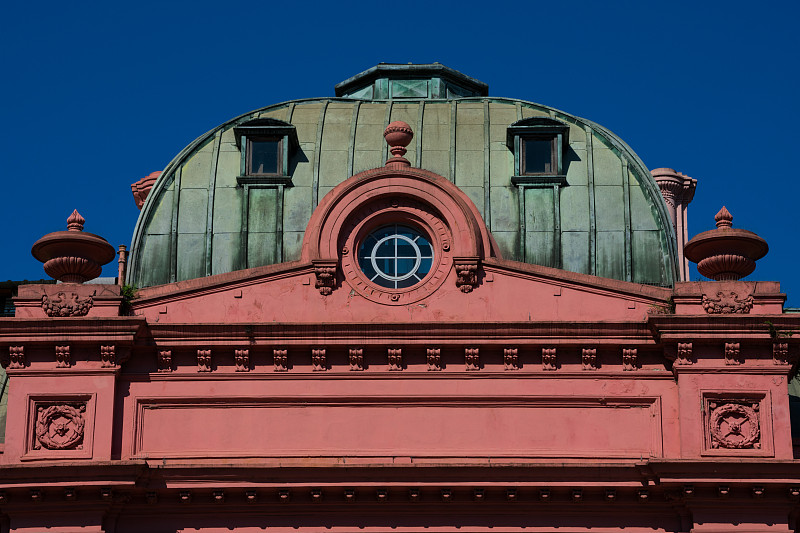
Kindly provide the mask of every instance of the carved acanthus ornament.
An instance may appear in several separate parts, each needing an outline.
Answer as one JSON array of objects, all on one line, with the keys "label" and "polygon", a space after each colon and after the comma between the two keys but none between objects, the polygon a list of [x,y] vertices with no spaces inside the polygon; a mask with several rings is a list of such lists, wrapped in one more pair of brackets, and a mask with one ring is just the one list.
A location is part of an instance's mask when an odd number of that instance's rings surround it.
[{"label": "carved acanthus ornament", "polygon": [[624,371],[632,371],[637,370],[638,366],[638,350],[635,348],[622,348],[623,368]]},{"label": "carved acanthus ornament", "polygon": [[349,355],[350,371],[362,371],[365,369],[364,362],[364,349],[360,347],[349,348]]},{"label": "carved acanthus ornament", "polygon": [[480,365],[479,348],[472,347],[474,348],[465,348],[465,363],[467,371],[475,371],[480,370]]},{"label": "carved acanthus ornament", "polygon": [[158,352],[158,356],[157,363],[159,372],[172,372],[172,350],[161,350]]},{"label": "carved acanthus ornament", "polygon": [[738,449],[761,448],[760,438],[759,403],[744,401],[711,401],[709,405],[709,427],[712,448]]},{"label": "carved acanthus ornament", "polygon": [[101,346],[100,354],[101,356],[101,366],[107,368],[111,367],[112,368],[116,366],[116,360],[115,345],[110,345],[108,346]]},{"label": "carved acanthus ornament", "polygon": [[70,346],[66,345],[64,346],[55,346],[56,364],[57,368],[67,368],[71,366]]},{"label": "carved acanthus ornament", "polygon": [[557,355],[556,348],[542,348],[542,369],[548,371],[555,371],[557,368]]},{"label": "carved acanthus ornament", "polygon": [[705,294],[702,295],[702,305],[706,312],[710,314],[749,314],[753,306],[753,298],[751,294],[740,299],[738,293],[731,291],[719,291],[716,298],[711,298]]},{"label": "carved acanthus ornament", "polygon": [[516,370],[520,368],[518,353],[518,348],[504,348],[504,366],[505,370]]},{"label": "carved acanthus ornament", "polygon": [[788,343],[784,342],[774,342],[773,345],[773,360],[774,364],[779,365],[788,365],[789,363]]},{"label": "carved acanthus ornament", "polygon": [[692,343],[678,343],[677,348],[677,353],[674,365],[689,365],[693,364],[692,357],[692,352],[693,350]]},{"label": "carved acanthus ornament", "polygon": [[275,348],[273,350],[274,368],[276,372],[283,372],[288,371],[288,349],[284,348]]},{"label": "carved acanthus ornament", "polygon": [[583,370],[598,370],[597,352],[595,348],[582,348],[582,362]]},{"label": "carved acanthus ornament", "polygon": [[312,360],[312,371],[327,371],[327,367],[326,348],[315,348],[311,350]]},{"label": "carved acanthus ornament", "polygon": [[740,354],[740,343],[725,343],[724,351],[725,365],[740,365],[742,361]]},{"label": "carved acanthus ornament", "polygon": [[402,350],[401,348],[388,348],[387,352],[389,369],[391,371],[402,371],[403,367]]},{"label": "carved acanthus ornament", "polygon": [[212,372],[211,359],[211,350],[205,349],[197,349],[197,361],[198,365],[197,372]]},{"label": "carved acanthus ornament", "polygon": [[86,406],[84,402],[80,404],[67,404],[44,406],[37,407],[34,450],[42,448],[51,450],[82,449],[85,424],[85,416]]},{"label": "carved acanthus ornament", "polygon": [[441,371],[443,367],[442,368],[441,349],[439,348],[427,348],[427,359],[428,371]]},{"label": "carved acanthus ornament", "polygon": [[249,349],[237,349],[234,353],[236,369],[235,367],[235,372],[249,372],[250,368]]},{"label": "carved acanthus ornament", "polygon": [[316,277],[315,288],[318,289],[321,295],[326,296],[332,294],[334,288],[336,283],[336,274],[337,262],[334,260],[314,260],[312,263],[314,267],[314,272]]},{"label": "carved acanthus ornament", "polygon": [[19,369],[25,367],[25,361],[24,346],[9,346],[9,357],[7,365],[7,368],[12,369]]},{"label": "carved acanthus ornament", "polygon": [[91,295],[81,299],[76,293],[72,292],[67,296],[65,292],[58,292],[57,298],[53,299],[49,298],[47,294],[42,296],[42,307],[48,317],[67,317],[86,316],[93,305],[93,299]]},{"label": "carved acanthus ornament", "polygon": [[478,286],[478,258],[454,258],[454,265],[457,275],[456,286],[464,293],[468,293]]}]

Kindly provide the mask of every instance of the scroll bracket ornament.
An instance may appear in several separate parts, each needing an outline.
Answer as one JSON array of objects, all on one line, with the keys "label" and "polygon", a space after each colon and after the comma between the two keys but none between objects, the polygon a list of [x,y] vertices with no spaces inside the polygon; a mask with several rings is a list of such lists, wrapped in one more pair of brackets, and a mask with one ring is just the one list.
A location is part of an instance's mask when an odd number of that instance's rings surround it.
[{"label": "scroll bracket ornament", "polygon": [[454,259],[454,267],[457,274],[456,285],[464,294],[469,293],[478,286],[478,258],[472,258],[458,257]]},{"label": "scroll bracket ornament", "polygon": [[234,354],[236,367],[235,370],[237,372],[249,372],[250,368],[250,364],[249,349],[237,349]]},{"label": "scroll bracket ornament", "polygon": [[518,348],[515,347],[511,348],[504,348],[504,370],[518,370],[520,367],[518,352]]},{"label": "scroll bracket ornament", "polygon": [[387,350],[388,366],[390,371],[402,371],[403,369],[402,348],[388,348]]},{"label": "scroll bracket ornament", "polygon": [[623,368],[624,371],[633,371],[637,370],[638,366],[638,352],[637,348],[622,348]]},{"label": "scroll bracket ornament", "polygon": [[321,295],[326,296],[332,294],[336,284],[336,278],[337,260],[313,260],[314,272],[316,279],[315,288],[318,289]]},{"label": "scroll bracket ornament", "polygon": [[480,370],[480,363],[479,348],[475,347],[465,348],[465,366],[467,371],[476,371]]},{"label": "scroll bracket ornament", "polygon": [[427,368],[428,371],[441,371],[443,368],[441,356],[441,349],[437,347],[432,348],[427,348],[427,352],[426,357],[428,367]]},{"label": "scroll bracket ornament", "polygon": [[273,350],[274,370],[277,372],[283,372],[288,371],[288,348],[274,348]]},{"label": "scroll bracket ornament", "polygon": [[312,371],[327,371],[328,367],[325,348],[316,348],[311,350],[312,356]]},{"label": "scroll bracket ornament", "polygon": [[542,348],[542,369],[548,371],[553,371],[557,370],[557,353],[556,348]]},{"label": "scroll bracket ornament", "polygon": [[692,343],[688,342],[684,343],[677,343],[677,353],[674,365],[692,365],[693,363],[692,357],[693,349]]},{"label": "scroll bracket ornament", "polygon": [[597,352],[596,348],[582,348],[582,364],[583,370],[598,370],[599,367],[597,357]]},{"label": "scroll bracket ornament", "polygon": [[25,367],[25,359],[24,346],[9,346],[9,356],[7,366],[7,368],[12,369],[20,369]]},{"label": "scroll bracket ornament", "polygon": [[350,371],[362,371],[365,369],[364,358],[364,349],[361,347],[351,347],[349,350],[349,355]]}]

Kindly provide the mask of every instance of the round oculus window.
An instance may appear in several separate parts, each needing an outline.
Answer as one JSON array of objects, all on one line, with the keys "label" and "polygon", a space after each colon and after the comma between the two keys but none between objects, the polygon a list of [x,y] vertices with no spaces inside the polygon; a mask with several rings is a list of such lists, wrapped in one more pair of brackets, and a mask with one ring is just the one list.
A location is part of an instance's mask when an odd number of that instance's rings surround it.
[{"label": "round oculus window", "polygon": [[370,281],[380,286],[391,289],[401,289],[411,287],[422,281],[432,268],[434,255],[430,239],[418,230],[404,225],[395,224],[382,227],[370,233],[361,243],[358,250],[358,261],[360,269]]}]

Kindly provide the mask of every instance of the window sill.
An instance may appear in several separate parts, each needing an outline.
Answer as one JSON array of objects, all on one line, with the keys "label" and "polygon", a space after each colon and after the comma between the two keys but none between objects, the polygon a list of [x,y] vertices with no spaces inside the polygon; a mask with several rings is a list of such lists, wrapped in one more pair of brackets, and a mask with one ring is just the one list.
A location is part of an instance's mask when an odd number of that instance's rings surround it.
[{"label": "window sill", "polygon": [[517,186],[536,187],[567,186],[566,175],[550,174],[538,174],[536,175],[516,175],[511,177],[511,183]]},{"label": "window sill", "polygon": [[287,175],[241,175],[236,178],[238,185],[277,185],[292,186],[292,177]]}]

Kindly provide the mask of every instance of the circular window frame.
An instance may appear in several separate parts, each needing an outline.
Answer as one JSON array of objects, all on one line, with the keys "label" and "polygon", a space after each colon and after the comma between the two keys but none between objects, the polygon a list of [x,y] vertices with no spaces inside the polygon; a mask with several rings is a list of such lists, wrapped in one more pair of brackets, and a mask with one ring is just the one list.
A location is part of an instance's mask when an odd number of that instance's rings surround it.
[{"label": "circular window frame", "polygon": [[[413,287],[423,282],[429,273],[435,260],[435,250],[430,238],[426,232],[420,231],[417,227],[400,223],[396,223],[376,228],[357,244],[357,260],[363,272],[363,263],[369,263],[375,273],[369,280],[383,287],[396,290]],[[414,257],[403,257],[397,255],[397,246],[399,241],[403,241],[414,250]],[[381,246],[388,241],[394,241],[394,255],[390,257],[376,256]],[[390,274],[384,271],[378,263],[379,259],[389,259],[394,261],[394,274]],[[399,260],[403,260],[413,259],[413,267],[402,273],[397,272]],[[421,276],[419,272],[424,259],[428,259],[432,262]],[[401,287],[392,287],[386,283],[397,284],[408,280],[412,284]],[[407,236],[408,232],[415,234],[414,239]],[[423,239],[425,244],[417,243],[418,239]],[[375,242],[366,244],[371,238]],[[428,248],[430,255],[425,255]],[[386,235],[381,237],[375,233]],[[415,277],[416,281],[409,279]],[[426,249],[424,252],[421,246]]]},{"label": "circular window frame", "polygon": [[[371,202],[354,213],[343,229],[340,244],[342,269],[345,280],[355,292],[372,301],[389,305],[404,305],[417,302],[429,296],[443,283],[452,267],[453,261],[451,248],[452,236],[448,228],[432,208],[406,198],[397,198]],[[376,230],[394,224],[408,226],[428,238],[433,250],[433,259],[430,271],[416,284],[410,287],[395,289],[385,287],[371,281],[358,265],[358,251],[364,240]]]}]

